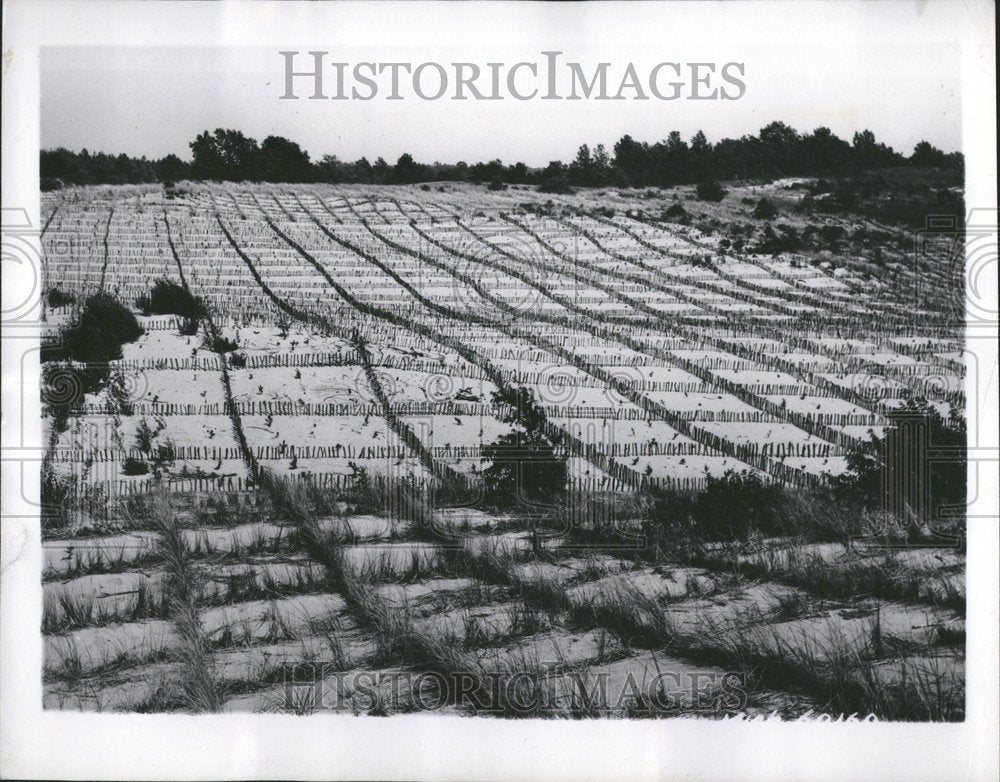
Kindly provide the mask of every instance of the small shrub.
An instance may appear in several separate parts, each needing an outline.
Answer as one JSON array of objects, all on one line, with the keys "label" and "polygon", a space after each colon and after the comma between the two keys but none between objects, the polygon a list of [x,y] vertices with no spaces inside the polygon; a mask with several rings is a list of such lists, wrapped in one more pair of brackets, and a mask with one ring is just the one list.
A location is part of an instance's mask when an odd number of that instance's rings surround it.
[{"label": "small shrub", "polygon": [[757,254],[766,254],[773,255],[785,252],[794,252],[803,249],[804,244],[797,231],[793,226],[783,224],[778,226],[777,234],[770,225],[765,226],[760,239],[750,251]]},{"label": "small shrub", "polygon": [[837,225],[823,225],[819,231],[819,240],[823,246],[832,249],[837,249],[839,245],[846,237],[846,231],[844,227]]},{"label": "small shrub", "polygon": [[544,410],[538,405],[529,389],[521,388],[493,392],[493,404],[499,408],[497,416],[500,420],[518,426],[515,430],[482,447],[482,459],[490,462],[482,474],[487,500],[498,506],[511,506],[526,502],[544,502],[555,498],[564,491],[567,474],[567,457],[558,451],[546,432],[547,420]]},{"label": "small shrub", "polygon": [[699,492],[684,492],[656,488],[648,490],[651,502],[648,514],[647,530],[655,540],[670,542],[743,539],[752,533],[781,534],[784,530],[784,515],[782,511],[788,501],[785,488],[777,483],[765,483],[758,475],[728,470],[722,477],[708,476],[706,488]]},{"label": "small shrub", "polygon": [[679,221],[688,219],[690,216],[682,204],[678,202],[672,205],[664,211],[663,215],[668,220]]},{"label": "small shrub", "polygon": [[121,358],[121,345],[135,340],[144,333],[133,314],[110,294],[101,292],[90,296],[85,302],[77,320],[62,330],[58,344],[43,347],[42,361],[63,359],[88,364],[104,364]]},{"label": "small shrub", "polygon": [[148,423],[147,419],[144,416],[137,425],[135,438],[136,442],[136,447],[142,452],[147,453],[152,449],[152,442],[156,435]]},{"label": "small shrub", "polygon": [[243,354],[237,353],[233,353],[230,358],[230,363],[233,368],[246,368],[246,358]]},{"label": "small shrub", "polygon": [[184,336],[192,336],[196,335],[200,327],[200,322],[197,318],[182,317],[179,329],[179,333]]},{"label": "small shrub", "polygon": [[64,292],[57,287],[53,287],[48,291],[47,298],[48,307],[55,308],[61,307],[75,302],[76,298],[72,293]]},{"label": "small shrub", "polygon": [[212,342],[212,350],[217,353],[229,353],[237,350],[239,347],[238,343],[223,336],[216,336]]},{"label": "small shrub", "polygon": [[752,214],[754,218],[768,220],[773,219],[778,215],[778,211],[776,207],[772,202],[765,198],[761,198],[758,202]]},{"label": "small shrub", "polygon": [[503,191],[508,189],[506,184],[499,180],[493,180],[488,186],[487,190],[494,191]]},{"label": "small shrub", "polygon": [[[124,415],[129,416],[133,415],[135,398],[134,393],[123,371],[117,369],[110,371],[107,383],[107,393],[108,399],[105,411],[113,415]],[[122,433],[117,428],[112,436],[120,438]]]},{"label": "small shrub", "polygon": [[157,446],[153,457],[154,465],[154,470],[157,472],[169,464],[173,464],[176,460],[176,449],[174,444],[170,439],[162,444]]},{"label": "small shrub", "polygon": [[124,462],[122,470],[123,474],[129,476],[135,476],[144,475],[149,473],[149,465],[144,461],[130,457],[129,456]]},{"label": "small shrub", "polygon": [[538,192],[556,194],[572,195],[574,192],[570,186],[566,178],[562,176],[557,176],[546,180],[541,183],[538,188]]},{"label": "small shrub", "polygon": [[721,202],[728,193],[716,180],[708,180],[698,184],[696,188],[696,194],[698,199],[704,201]]},{"label": "small shrub", "polygon": [[41,507],[41,520],[42,530],[46,532],[63,528],[67,526],[71,519],[71,504],[76,494],[75,487],[70,477],[58,475],[52,468],[50,464],[46,463],[42,466],[40,491]]},{"label": "small shrub", "polygon": [[204,307],[187,289],[167,279],[160,279],[155,282],[149,294],[141,296],[136,300],[136,306],[144,315],[159,314],[172,314],[191,319],[197,319],[204,315]]}]

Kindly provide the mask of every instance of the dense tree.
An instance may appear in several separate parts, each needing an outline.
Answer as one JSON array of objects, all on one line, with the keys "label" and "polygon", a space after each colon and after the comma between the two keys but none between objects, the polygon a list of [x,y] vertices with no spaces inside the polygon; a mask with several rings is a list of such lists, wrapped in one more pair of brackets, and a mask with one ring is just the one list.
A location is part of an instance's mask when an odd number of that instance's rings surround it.
[{"label": "dense tree", "polygon": [[495,159],[485,163],[477,163],[469,167],[469,174],[473,182],[492,182],[503,178],[504,174],[504,165],[500,159]]},{"label": "dense tree", "polygon": [[49,151],[42,151],[40,155],[40,177],[42,181],[43,189],[48,189],[57,182],[65,184],[137,184],[157,181],[158,175],[155,165],[144,158],[132,158],[123,154],[115,156],[102,153],[92,154],[86,149],[77,154],[63,148]]},{"label": "dense tree", "polygon": [[915,147],[909,161],[911,165],[929,167],[945,167],[948,163],[948,156],[943,152],[926,141],[921,141]]},{"label": "dense tree", "polygon": [[869,129],[854,134],[852,141],[854,164],[859,170],[870,170],[895,165],[899,160],[899,155],[883,143],[877,142],[874,133]]},{"label": "dense tree", "polygon": [[371,179],[372,183],[379,184],[383,184],[388,181],[390,172],[390,166],[380,155],[372,167]]},{"label": "dense tree", "polygon": [[652,167],[648,145],[635,142],[630,135],[625,135],[614,146],[614,165],[623,172],[627,181],[634,186],[645,186],[651,182]]},{"label": "dense tree", "polygon": [[256,140],[246,137],[241,131],[218,128],[213,135],[206,131],[198,136],[190,145],[192,152],[192,175],[199,179],[241,181],[248,180],[257,182],[260,178],[260,151]]},{"label": "dense tree", "polygon": [[45,178],[56,178],[74,182],[79,180],[83,171],[77,155],[62,147],[52,150],[42,150],[40,154],[40,177]]},{"label": "dense tree", "polygon": [[850,167],[851,149],[849,144],[832,133],[831,129],[824,127],[819,127],[801,140],[802,158],[800,164],[803,171],[823,174],[844,172]]},{"label": "dense tree", "polygon": [[692,138],[690,144],[689,169],[690,176],[695,180],[700,181],[712,175],[712,148],[703,132],[699,130]]},{"label": "dense tree", "polygon": [[190,178],[191,174],[191,164],[182,160],[177,156],[173,154],[169,154],[155,163],[154,167],[158,180],[166,182],[175,182],[181,180]]},{"label": "dense tree", "polygon": [[560,161],[551,161],[542,173],[540,179],[540,189],[543,192],[556,193],[566,193],[571,192],[568,175],[570,170],[567,166]]},{"label": "dense tree", "polygon": [[353,165],[355,176],[354,181],[361,183],[372,183],[374,180],[374,171],[373,167],[366,157],[362,157]]},{"label": "dense tree", "polygon": [[613,183],[619,179],[615,174],[611,158],[603,144],[598,144],[592,152],[587,144],[583,144],[579,148],[575,159],[566,172],[570,182],[577,185],[586,186],[605,186]]},{"label": "dense tree", "polygon": [[396,164],[388,174],[386,181],[396,184],[410,184],[425,180],[425,171],[427,167],[415,162],[413,157],[408,153],[404,153],[399,158]]},{"label": "dense tree", "polygon": [[62,148],[40,152],[40,173],[44,190],[67,184],[131,184],[188,179],[243,181],[402,184],[435,181],[467,181],[479,183],[536,184],[551,192],[564,192],[572,185],[588,187],[621,186],[646,187],[753,178],[771,179],[788,176],[832,177],[849,176],[907,164],[962,172],[964,161],[961,153],[945,153],[925,141],[918,143],[908,159],[877,140],[869,129],[855,133],[850,144],[823,126],[803,135],[783,122],[770,122],[756,134],[710,143],[701,130],[686,142],[678,131],[669,131],[663,139],[650,144],[625,135],[608,152],[603,145],[581,144],[571,164],[555,161],[542,170],[518,162],[507,166],[499,158],[473,163],[422,163],[406,152],[392,166],[379,156],[373,164],[363,157],[352,163],[327,154],[315,163],[297,143],[279,136],[268,136],[261,145],[238,130],[220,129],[202,132],[190,144],[193,159],[189,163],[172,154],[155,161],[121,155],[93,154],[85,149],[78,154]]},{"label": "dense tree", "polygon": [[530,180],[530,173],[526,164],[522,162],[518,162],[515,164],[508,166],[505,179],[512,184],[527,184]]},{"label": "dense tree", "polygon": [[298,144],[279,136],[268,136],[261,145],[259,155],[259,169],[255,178],[271,182],[306,182],[313,180],[313,170],[308,153],[302,150]]},{"label": "dense tree", "polygon": [[[758,172],[767,175],[786,175],[803,173],[800,165],[801,157],[801,139],[797,131],[784,123],[775,121],[762,128],[759,135],[760,145],[755,156]],[[747,146],[754,146],[750,140]]]},{"label": "dense tree", "polygon": [[352,164],[345,163],[339,160],[336,155],[324,155],[322,159],[314,165],[314,177],[317,181],[336,184],[336,183],[356,181]]}]

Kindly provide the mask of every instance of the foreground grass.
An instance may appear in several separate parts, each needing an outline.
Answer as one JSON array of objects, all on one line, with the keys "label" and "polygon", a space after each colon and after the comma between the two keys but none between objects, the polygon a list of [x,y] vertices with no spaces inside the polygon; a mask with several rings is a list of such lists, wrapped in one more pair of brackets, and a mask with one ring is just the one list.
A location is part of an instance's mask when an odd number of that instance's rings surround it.
[{"label": "foreground grass", "polygon": [[167,499],[163,497],[153,506],[154,520],[160,534],[159,550],[167,573],[166,587],[170,608],[170,616],[180,640],[179,644],[170,651],[171,657],[182,664],[183,674],[178,693],[179,699],[186,710],[199,713],[221,711],[221,701],[211,670],[208,646],[202,626],[196,601],[199,590],[190,552]]},{"label": "foreground grass", "polygon": [[628,644],[661,650],[698,662],[718,665],[744,674],[744,681],[784,690],[796,690],[818,698],[828,712],[847,714],[873,714],[884,720],[917,721],[959,721],[964,718],[964,675],[941,661],[899,655],[887,663],[879,649],[885,642],[876,623],[862,643],[833,638],[827,642],[803,635],[801,642],[790,643],[776,632],[759,613],[752,610],[723,623],[703,608],[693,620],[686,614],[683,622],[657,601],[624,581],[604,593],[573,604],[569,611],[572,622],[606,627]]},{"label": "foreground grass", "polygon": [[[553,577],[551,568],[568,549],[548,548],[536,534],[523,548],[489,536],[478,543],[425,532],[433,526],[434,506],[426,497],[412,496],[405,501],[413,538],[431,540],[401,559],[389,553],[356,563],[347,544],[357,541],[346,524],[329,533],[317,515],[327,509],[306,483],[262,474],[261,485],[268,494],[268,515],[294,527],[281,544],[282,552],[301,547],[319,567],[285,580],[239,579],[212,594],[200,582],[205,551],[199,537],[185,536],[166,499],[149,514],[159,539],[155,553],[167,573],[165,597],[157,612],[172,622],[181,640],[177,648],[163,652],[165,662],[181,664],[141,705],[141,710],[218,711],[229,698],[255,693],[286,680],[288,665],[251,657],[238,679],[220,680],[213,672],[212,654],[270,644],[303,644],[302,666],[316,653],[305,637],[323,636],[328,643],[324,661],[338,670],[395,666],[441,675],[437,699],[477,712],[477,703],[489,704],[488,713],[511,717],[603,716],[587,698],[588,666],[610,659],[607,648],[590,662],[541,663],[537,651],[537,640],[579,628],[606,632],[621,656],[636,649],[739,673],[752,694],[802,696],[834,713],[869,714],[891,720],[957,720],[964,714],[964,677],[961,665],[939,654],[963,641],[959,631],[943,630],[932,645],[891,638],[874,618],[863,638],[818,637],[803,623],[801,639],[792,637],[782,623],[816,615],[816,600],[830,596],[849,601],[874,597],[927,599],[916,587],[934,572],[885,557],[829,560],[803,547],[765,545],[748,554],[747,543],[723,545],[690,537],[667,546],[659,536],[632,550],[633,565],[677,567],[683,561],[724,575],[714,586],[689,578],[685,590],[668,599],[653,599],[621,577],[592,590],[568,589],[609,575],[606,565],[592,555],[605,549],[626,539],[613,526],[563,527],[570,540],[585,541],[583,560],[572,573]],[[371,646],[371,653],[352,660],[337,616],[316,619],[303,628],[290,626],[272,602],[280,596],[305,593],[338,594]],[[220,632],[206,639],[198,613],[208,594],[221,605],[269,599],[273,612],[265,632]],[[715,609],[709,599],[737,593],[742,585],[757,579],[803,587],[809,592],[790,594],[767,611],[749,609],[738,616]],[[467,579],[473,584],[422,605],[423,613],[382,595],[383,584],[414,584],[436,577]],[[94,606],[66,606],[50,614],[49,631],[93,622]],[[543,692],[555,669],[578,691],[567,703],[553,706]],[[149,661],[123,651],[87,673],[102,678]],[[82,664],[69,649],[60,670],[47,673],[49,681],[71,681],[81,676]],[[652,701],[633,704],[624,716],[676,716],[677,711],[660,713]],[[518,682],[518,686],[498,699],[494,684],[498,673]],[[241,552],[272,553],[273,544],[260,539]],[[305,714],[319,707],[305,699],[284,707]],[[489,607],[492,612],[483,622],[473,609]],[[428,620],[444,610],[451,615],[441,623]],[[389,705],[378,702],[371,713],[388,713]],[[539,519],[531,518],[525,528],[537,529]]]}]

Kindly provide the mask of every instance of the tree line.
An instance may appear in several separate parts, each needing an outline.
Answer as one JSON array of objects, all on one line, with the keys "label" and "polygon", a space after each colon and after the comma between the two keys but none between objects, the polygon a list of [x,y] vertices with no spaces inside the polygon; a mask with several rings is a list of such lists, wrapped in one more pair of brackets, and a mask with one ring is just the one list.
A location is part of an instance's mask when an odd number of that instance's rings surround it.
[{"label": "tree line", "polygon": [[903,166],[945,168],[961,172],[965,162],[961,152],[946,153],[921,140],[908,157],[877,140],[870,129],[855,133],[849,143],[824,126],[803,134],[781,122],[771,122],[757,133],[711,143],[700,130],[688,142],[675,130],[660,142],[640,142],[625,134],[609,151],[603,144],[580,146],[572,162],[552,161],[544,168],[494,159],[487,162],[421,163],[405,152],[392,165],[380,156],[373,163],[364,157],[350,163],[330,154],[315,161],[297,143],[279,136],[268,136],[261,143],[237,130],[219,128],[201,133],[190,144],[191,158],[188,162],[173,154],[154,160],[59,148],[40,152],[40,173],[43,189],[86,184],[135,184],[189,180],[351,184],[408,184],[439,181],[459,181],[505,185],[538,185],[550,191],[568,187],[634,186],[641,187],[692,184],[709,180],[757,179],[796,176],[844,176]]}]

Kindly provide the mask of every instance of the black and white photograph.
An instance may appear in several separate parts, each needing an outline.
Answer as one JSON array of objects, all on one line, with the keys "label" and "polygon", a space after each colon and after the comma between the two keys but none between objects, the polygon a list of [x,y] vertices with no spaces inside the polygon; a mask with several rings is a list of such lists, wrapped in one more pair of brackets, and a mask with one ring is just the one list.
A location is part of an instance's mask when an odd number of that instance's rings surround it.
[{"label": "black and white photograph", "polygon": [[[544,767],[418,762],[389,737],[411,731],[442,743],[454,725],[488,739],[517,730],[558,745],[611,729],[651,752],[676,729],[708,736],[743,724],[776,736],[787,722],[864,736],[897,724],[904,736],[953,736],[955,754],[905,771],[909,779],[996,778],[997,579],[995,9],[985,2],[715,3],[150,3],[5,4],[4,76],[4,174],[4,733],[22,696],[38,719],[71,720],[80,732],[165,718],[211,745],[200,724],[319,733],[332,745],[363,729],[380,748],[399,747],[393,772],[317,759],[316,774],[342,778],[445,778],[535,778]],[[875,778],[876,760],[840,744],[838,766],[823,768],[774,743],[765,778]],[[310,776],[296,765],[262,767],[262,757],[229,766],[121,768],[120,775]],[[682,773],[665,759],[620,758],[605,744],[603,778],[661,778]],[[759,778],[694,752],[692,778]],[[20,776],[36,774],[8,733],[3,748]],[[544,778],[592,778],[583,755]],[[13,685],[11,649],[31,649]],[[16,35],[31,28],[31,67]],[[517,739],[497,739],[500,754],[519,754]]]}]

